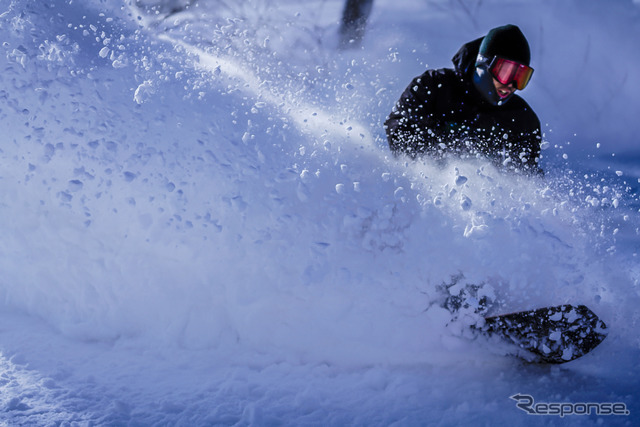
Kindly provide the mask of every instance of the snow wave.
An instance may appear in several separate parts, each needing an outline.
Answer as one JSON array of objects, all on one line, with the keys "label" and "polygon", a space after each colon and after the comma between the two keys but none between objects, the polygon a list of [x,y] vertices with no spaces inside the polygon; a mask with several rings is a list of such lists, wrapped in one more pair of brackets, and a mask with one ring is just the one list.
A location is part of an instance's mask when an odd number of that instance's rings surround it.
[{"label": "snow wave", "polygon": [[405,164],[388,156],[379,123],[388,106],[381,102],[371,110],[371,94],[383,94],[384,79],[365,85],[361,79],[381,64],[354,57],[346,65],[325,58],[302,73],[295,62],[291,73],[278,56],[284,53],[268,43],[248,43],[250,53],[207,41],[194,41],[188,30],[193,25],[210,25],[219,42],[250,28],[237,21],[204,24],[185,12],[165,28],[149,20],[135,25],[136,8],[105,10],[15,1],[0,17],[3,32],[10,36],[3,48],[0,96],[4,101],[2,116],[9,125],[2,138],[1,212],[0,293],[5,305],[42,317],[64,333],[90,340],[114,340],[124,337],[150,339],[170,346],[209,349],[233,358],[248,351],[269,359],[353,363],[447,361],[438,354],[453,344],[445,331],[448,317],[437,309],[438,286],[461,273],[469,283],[489,283],[502,297],[504,310],[580,301],[620,327],[631,306],[625,298],[637,299],[637,277],[614,271],[632,255],[614,241],[621,226],[635,227],[624,208],[626,193],[615,184],[573,177],[551,181],[506,175],[481,162]]}]

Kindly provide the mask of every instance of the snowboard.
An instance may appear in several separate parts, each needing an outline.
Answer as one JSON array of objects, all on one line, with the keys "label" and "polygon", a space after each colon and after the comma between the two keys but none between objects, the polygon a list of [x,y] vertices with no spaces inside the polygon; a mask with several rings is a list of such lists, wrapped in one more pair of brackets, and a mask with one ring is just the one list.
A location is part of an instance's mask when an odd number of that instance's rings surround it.
[{"label": "snowboard", "polygon": [[488,336],[498,336],[502,339],[533,355],[530,361],[535,362],[555,364],[565,363],[576,359],[588,353],[600,344],[606,337],[608,332],[605,323],[585,305],[560,305],[531,310],[493,316],[484,317],[484,325],[475,325],[475,329]]}]

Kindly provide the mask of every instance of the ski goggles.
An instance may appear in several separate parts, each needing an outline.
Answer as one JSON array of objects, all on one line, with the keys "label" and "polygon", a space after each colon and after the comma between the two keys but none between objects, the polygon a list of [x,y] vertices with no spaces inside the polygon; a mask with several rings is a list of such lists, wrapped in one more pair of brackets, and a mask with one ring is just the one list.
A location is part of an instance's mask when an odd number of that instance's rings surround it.
[{"label": "ski goggles", "polygon": [[502,84],[507,85],[514,83],[517,89],[520,90],[524,89],[527,85],[534,71],[532,67],[510,60],[496,56],[495,56],[489,65],[489,69],[494,78]]}]

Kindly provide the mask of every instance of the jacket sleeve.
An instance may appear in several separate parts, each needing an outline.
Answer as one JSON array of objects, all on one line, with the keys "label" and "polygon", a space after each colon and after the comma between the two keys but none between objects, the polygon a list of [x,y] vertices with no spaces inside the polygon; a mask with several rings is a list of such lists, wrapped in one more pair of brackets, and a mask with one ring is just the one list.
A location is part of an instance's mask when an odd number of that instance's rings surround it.
[{"label": "jacket sleeve", "polygon": [[425,152],[436,148],[440,141],[436,134],[438,125],[433,117],[433,112],[436,107],[436,92],[428,88],[437,86],[434,75],[428,70],[422,75],[413,79],[394,106],[384,125],[390,149],[395,154],[406,154],[414,158]]},{"label": "jacket sleeve", "polygon": [[514,166],[527,172],[539,175],[544,175],[540,165],[541,146],[542,138],[541,128],[539,120],[528,105],[526,110],[528,115],[525,121],[526,125],[517,139],[517,142],[511,146],[509,157],[515,162]]},{"label": "jacket sleeve", "polygon": [[527,171],[539,175],[543,175],[543,171],[539,164],[542,138],[541,137],[541,131],[539,127],[538,129],[528,135],[527,149],[520,152],[520,155]]}]

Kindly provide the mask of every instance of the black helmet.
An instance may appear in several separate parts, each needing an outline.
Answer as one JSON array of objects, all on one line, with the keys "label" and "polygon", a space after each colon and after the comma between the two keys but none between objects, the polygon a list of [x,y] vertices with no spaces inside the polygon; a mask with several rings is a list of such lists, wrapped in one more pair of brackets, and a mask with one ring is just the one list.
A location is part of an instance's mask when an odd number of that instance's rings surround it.
[{"label": "black helmet", "polygon": [[530,50],[529,45],[525,37],[519,28],[514,25],[507,25],[491,29],[483,39],[480,46],[473,78],[473,82],[475,86],[484,98],[493,105],[503,105],[511,96],[504,98],[500,98],[496,91],[493,81],[493,74],[489,71],[496,57],[515,62],[522,68],[523,72],[518,74],[519,80],[517,85],[518,89],[523,89],[527,84],[533,70],[529,67],[530,59]]}]

